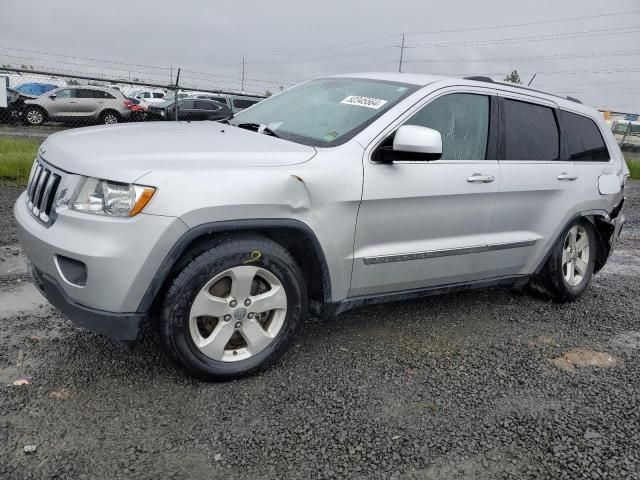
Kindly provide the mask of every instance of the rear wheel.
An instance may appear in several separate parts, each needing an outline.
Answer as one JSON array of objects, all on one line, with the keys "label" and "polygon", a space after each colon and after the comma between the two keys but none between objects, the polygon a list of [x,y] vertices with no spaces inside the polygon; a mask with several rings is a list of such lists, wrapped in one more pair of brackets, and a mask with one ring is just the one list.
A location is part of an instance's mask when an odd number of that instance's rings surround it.
[{"label": "rear wheel", "polygon": [[588,287],[593,275],[595,264],[597,246],[594,229],[591,223],[583,218],[572,223],[566,230],[562,238],[553,248],[552,252],[543,269],[538,276],[531,281],[531,286],[536,290],[545,294],[558,301],[564,302],[573,301],[580,297]]},{"label": "rear wheel", "polygon": [[108,125],[115,124],[119,123],[120,119],[120,115],[116,112],[112,111],[105,111],[107,112],[103,112],[100,116],[99,123]]},{"label": "rear wheel", "polygon": [[26,123],[30,125],[35,126],[42,125],[46,118],[46,116],[42,109],[38,107],[28,107],[24,113],[24,118]]},{"label": "rear wheel", "polygon": [[213,245],[187,263],[172,282],[162,304],[160,318],[163,343],[170,358],[191,376],[206,380],[224,380],[249,375],[265,368],[280,358],[288,347],[306,312],[306,289],[300,269],[288,252],[276,243],[262,237],[248,236],[228,239]]}]

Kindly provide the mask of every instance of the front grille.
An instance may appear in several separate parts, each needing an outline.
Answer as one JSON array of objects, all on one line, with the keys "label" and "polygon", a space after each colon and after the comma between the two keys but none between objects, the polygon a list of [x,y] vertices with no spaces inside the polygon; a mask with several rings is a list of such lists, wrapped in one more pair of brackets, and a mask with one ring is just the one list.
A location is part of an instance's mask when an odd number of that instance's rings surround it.
[{"label": "front grille", "polygon": [[27,188],[27,194],[26,196],[27,206],[35,218],[44,224],[48,226],[52,224],[54,219],[51,214],[57,190],[61,180],[61,175],[45,164],[41,161],[37,160],[32,171]]}]

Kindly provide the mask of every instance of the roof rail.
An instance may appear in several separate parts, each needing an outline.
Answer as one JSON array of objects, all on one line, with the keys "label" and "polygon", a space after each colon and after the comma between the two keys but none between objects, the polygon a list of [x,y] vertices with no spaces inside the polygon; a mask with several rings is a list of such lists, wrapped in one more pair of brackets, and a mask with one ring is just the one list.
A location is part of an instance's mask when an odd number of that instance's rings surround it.
[{"label": "roof rail", "polygon": [[582,101],[574,97],[568,96],[564,97],[560,95],[557,95],[552,93],[546,92],[525,86],[516,84],[501,82],[495,82],[492,78],[484,76],[467,76],[462,79],[469,80],[490,83],[508,86],[512,87],[531,91],[548,95],[559,98],[561,98],[577,103],[582,104]]},{"label": "roof rail", "polygon": [[471,80],[484,82],[491,83],[495,83],[493,79],[489,77],[485,76],[470,76],[462,78],[466,80]]}]

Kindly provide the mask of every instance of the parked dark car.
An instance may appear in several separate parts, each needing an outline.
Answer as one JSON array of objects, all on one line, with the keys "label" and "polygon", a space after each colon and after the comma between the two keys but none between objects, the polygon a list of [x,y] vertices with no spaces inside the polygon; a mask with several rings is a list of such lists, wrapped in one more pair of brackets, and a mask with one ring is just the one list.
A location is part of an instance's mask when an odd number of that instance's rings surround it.
[{"label": "parked dark car", "polygon": [[36,97],[55,89],[58,88],[58,85],[41,83],[25,83],[15,87],[15,90],[23,94],[32,96]]},{"label": "parked dark car", "polygon": [[[218,102],[206,99],[194,98],[179,99],[178,108],[178,119],[188,121],[219,120],[231,117],[233,114],[229,107]],[[150,105],[147,114],[149,120],[175,120],[175,102],[172,100],[161,104]]]},{"label": "parked dark car", "polygon": [[32,96],[23,94],[12,88],[7,88],[7,108],[0,108],[0,122],[20,121],[25,100],[35,98]]}]

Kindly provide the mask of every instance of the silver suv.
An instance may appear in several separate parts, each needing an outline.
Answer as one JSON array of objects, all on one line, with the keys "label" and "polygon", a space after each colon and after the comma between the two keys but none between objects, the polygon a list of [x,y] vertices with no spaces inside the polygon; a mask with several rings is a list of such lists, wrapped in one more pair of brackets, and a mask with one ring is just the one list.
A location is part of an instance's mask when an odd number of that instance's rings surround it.
[{"label": "silver suv", "polygon": [[599,113],[575,101],[484,79],[453,79],[411,74],[363,74],[318,79],[299,85],[249,108],[226,123],[157,123],[114,128],[97,127],[53,134],[41,147],[27,188],[15,205],[20,241],[29,260],[32,279],[46,297],[80,326],[126,341],[135,340],[147,319],[170,357],[189,374],[204,379],[227,379],[253,373],[280,358],[309,311],[333,315],[357,305],[472,287],[529,285],[559,302],[573,301],[585,292],[594,273],[604,266],[623,225],[623,190],[628,171],[614,137]]},{"label": "silver suv", "polygon": [[32,125],[40,125],[48,120],[64,122],[96,122],[104,124],[115,124],[130,117],[131,113],[131,103],[120,91],[110,88],[84,86],[82,87],[62,87],[48,92],[34,99],[25,101],[23,116],[26,123]]}]

